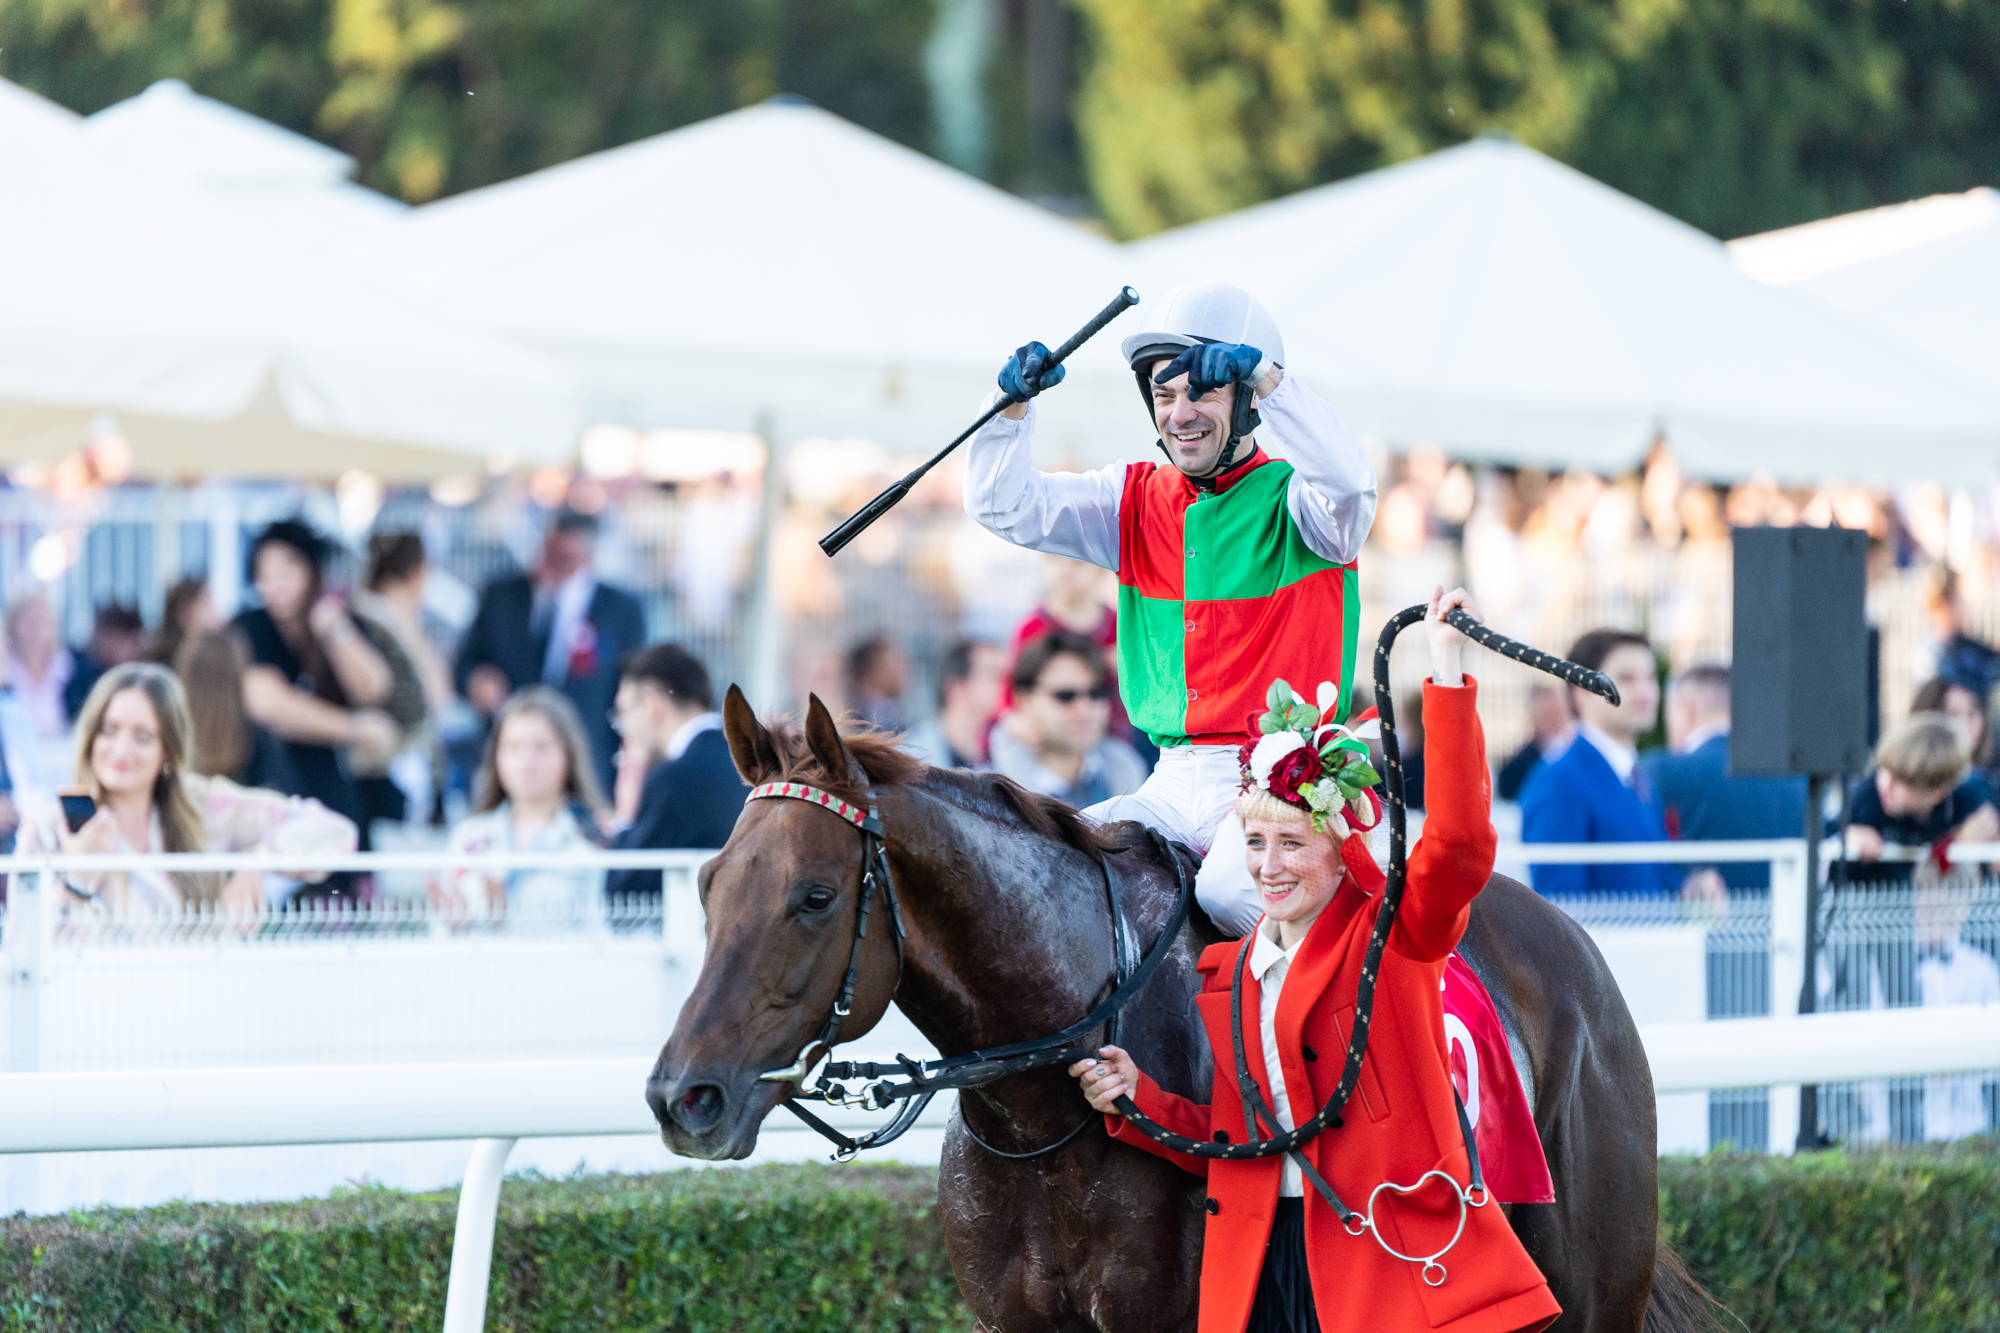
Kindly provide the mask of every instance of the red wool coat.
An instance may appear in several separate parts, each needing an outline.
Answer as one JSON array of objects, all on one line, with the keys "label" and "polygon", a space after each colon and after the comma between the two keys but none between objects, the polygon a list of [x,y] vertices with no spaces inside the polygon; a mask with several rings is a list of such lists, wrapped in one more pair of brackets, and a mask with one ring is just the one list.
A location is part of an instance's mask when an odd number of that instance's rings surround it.
[{"label": "red wool coat", "polygon": [[[1378,1183],[1410,1184],[1435,1167],[1469,1183],[1469,1164],[1448,1075],[1440,991],[1445,962],[1466,927],[1470,904],[1491,874],[1495,850],[1483,737],[1476,711],[1476,682],[1457,690],[1424,685],[1427,822],[1409,861],[1408,886],[1380,969],[1362,1077],[1337,1129],[1331,1127],[1301,1149],[1349,1208],[1363,1213]],[[1420,1265],[1391,1257],[1370,1233],[1353,1238],[1308,1180],[1305,1190],[1306,1251],[1323,1333],[1379,1333],[1383,1330],[1447,1330],[1451,1333],[1539,1331],[1561,1310],[1496,1203],[1468,1210],[1464,1235],[1442,1259],[1448,1277],[1435,1289],[1420,1280]],[[1306,937],[1289,970],[1274,1021],[1295,1125],[1307,1121],[1335,1091],[1352,1028],[1356,987],[1382,880],[1365,864],[1350,872]],[[1283,1157],[1228,1162],[1183,1156],[1157,1145],[1118,1115],[1107,1118],[1111,1136],[1167,1158],[1209,1181],[1200,1298],[1199,1333],[1242,1333],[1250,1316],[1278,1197]],[[1247,1141],[1229,1028],[1231,967],[1241,945],[1233,941],[1206,949],[1199,964],[1204,986],[1196,1001],[1211,1042],[1216,1075],[1208,1106],[1167,1092],[1143,1075],[1135,1101],[1150,1118],[1189,1138]],[[1459,1215],[1449,1189],[1435,1180],[1408,1197],[1382,1192],[1375,1213],[1384,1238],[1405,1254],[1429,1255],[1447,1242]],[[1257,978],[1244,976],[1242,1004],[1246,1056],[1267,1100]]]}]

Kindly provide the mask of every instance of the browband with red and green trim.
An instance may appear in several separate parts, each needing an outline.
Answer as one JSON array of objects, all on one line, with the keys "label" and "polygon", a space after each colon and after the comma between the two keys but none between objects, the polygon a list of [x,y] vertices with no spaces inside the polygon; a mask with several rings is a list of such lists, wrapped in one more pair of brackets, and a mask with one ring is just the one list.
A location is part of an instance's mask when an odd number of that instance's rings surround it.
[{"label": "browband with red and green trim", "polygon": [[796,799],[820,806],[839,816],[865,832],[881,835],[882,826],[873,814],[827,791],[804,784],[792,782],[774,782],[760,785],[752,789],[746,799],[783,798]]}]

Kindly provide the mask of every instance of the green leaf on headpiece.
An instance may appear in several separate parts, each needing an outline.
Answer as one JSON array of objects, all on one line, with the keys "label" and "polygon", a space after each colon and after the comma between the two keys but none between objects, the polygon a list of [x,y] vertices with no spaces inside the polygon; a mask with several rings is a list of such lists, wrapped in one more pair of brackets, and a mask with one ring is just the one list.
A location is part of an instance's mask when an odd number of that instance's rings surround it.
[{"label": "green leaf on headpiece", "polygon": [[1281,711],[1290,694],[1289,686],[1283,679],[1275,679],[1268,689],[1266,699],[1267,708],[1275,712]]},{"label": "green leaf on headpiece", "polygon": [[1317,707],[1307,704],[1300,704],[1299,714],[1301,721],[1301,729],[1310,730],[1318,725],[1321,715],[1320,711]]},{"label": "green leaf on headpiece", "polygon": [[1261,733],[1267,735],[1273,734],[1284,729],[1283,723],[1277,714],[1268,712],[1260,717],[1258,725]]}]

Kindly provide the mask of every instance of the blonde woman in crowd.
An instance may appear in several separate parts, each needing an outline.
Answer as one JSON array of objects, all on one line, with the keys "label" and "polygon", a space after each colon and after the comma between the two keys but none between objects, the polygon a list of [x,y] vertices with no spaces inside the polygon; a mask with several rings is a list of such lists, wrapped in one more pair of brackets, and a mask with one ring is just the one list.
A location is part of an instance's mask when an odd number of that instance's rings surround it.
[{"label": "blonde woman in crowd", "polygon": [[[315,802],[240,786],[222,777],[204,777],[191,768],[193,725],[180,681],[162,665],[133,663],[110,669],[90,693],[77,720],[76,792],[91,797],[95,811],[72,833],[59,806],[34,810],[24,825],[21,851],[108,854],[144,852],[272,852],[302,858],[351,853],[356,845],[355,825]],[[97,906],[109,914],[158,919],[197,903],[247,911],[262,906],[262,874],[246,871],[230,876],[149,871],[73,872],[62,874],[59,883],[72,904]]]},{"label": "blonde woman in crowd", "polygon": [[[451,850],[469,856],[509,852],[573,852],[603,845],[595,823],[604,803],[590,759],[589,745],[574,707],[565,695],[543,685],[517,690],[498,711],[474,787],[474,813],[453,828]],[[602,917],[603,871],[530,869],[497,874],[465,868],[446,872],[439,885],[440,909],[494,917],[509,915],[592,922]]]}]

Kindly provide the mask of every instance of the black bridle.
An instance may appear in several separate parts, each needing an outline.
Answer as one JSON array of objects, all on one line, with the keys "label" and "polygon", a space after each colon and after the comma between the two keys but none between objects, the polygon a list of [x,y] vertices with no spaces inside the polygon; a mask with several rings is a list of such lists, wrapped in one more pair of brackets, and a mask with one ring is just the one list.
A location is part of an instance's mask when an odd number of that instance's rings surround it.
[{"label": "black bridle", "polygon": [[[836,1146],[835,1160],[849,1160],[861,1151],[886,1145],[910,1129],[935,1095],[943,1090],[972,1088],[1048,1065],[1072,1063],[1093,1053],[1078,1041],[1103,1026],[1114,1041],[1119,1015],[1165,962],[1187,919],[1193,898],[1192,882],[1174,846],[1155,831],[1147,830],[1148,841],[1177,873],[1177,897],[1173,915],[1143,959],[1132,961],[1133,944],[1116,891],[1111,859],[1101,858],[1113,935],[1111,992],[1078,1021],[1048,1036],[929,1061],[898,1055],[893,1063],[827,1061],[810,1087],[805,1082],[823,1055],[830,1054],[839,1026],[850,1012],[872,900],[879,885],[895,926],[900,989],[905,931],[873,790],[865,811],[823,790],[798,783],[778,782],[754,788],[749,799],[789,798],[820,806],[855,826],[862,834],[862,876],[849,961],[837,997],[818,1035],[803,1048],[792,1066],[760,1074],[762,1080],[795,1083],[800,1088],[782,1105]],[[848,1137],[799,1104],[803,1101],[859,1106],[872,1112],[902,1102],[897,1114],[884,1126],[859,1137]],[[1022,1153],[1003,1152],[966,1131],[984,1149],[1006,1159],[1023,1160],[1050,1154],[1079,1137],[1098,1116],[1093,1112],[1054,1143]],[[846,1080],[863,1080],[866,1085],[850,1093]]]},{"label": "black bridle", "polygon": [[[853,945],[838,997],[822,1029],[789,1067],[759,1075],[764,1080],[796,1083],[800,1089],[782,1104],[836,1146],[837,1161],[889,1143],[909,1130],[938,1091],[977,1087],[1022,1072],[1095,1055],[1079,1039],[1112,1022],[1158,971],[1185,925],[1193,898],[1192,883],[1174,845],[1149,828],[1148,839],[1177,874],[1177,900],[1170,920],[1137,966],[1127,966],[1130,945],[1109,859],[1101,861],[1115,939],[1111,992],[1077,1022],[1049,1036],[925,1062],[900,1054],[893,1063],[827,1061],[809,1088],[805,1081],[821,1057],[831,1052],[835,1035],[852,1002],[873,893],[879,884],[895,925],[900,989],[904,928],[873,791],[866,812],[822,790],[795,783],[770,783],[752,790],[751,799],[778,797],[808,801],[842,817],[862,832],[862,875]],[[1343,1203],[1298,1149],[1329,1127],[1337,1127],[1361,1074],[1380,962],[1407,884],[1405,782],[1389,685],[1389,656],[1399,632],[1424,618],[1427,608],[1417,604],[1390,618],[1377,641],[1374,669],[1389,810],[1390,862],[1381,903],[1364,957],[1346,1063],[1333,1095],[1310,1120],[1284,1132],[1249,1071],[1242,1035],[1241,978],[1254,937],[1246,937],[1237,957],[1232,996],[1235,1059],[1249,1142],[1233,1144],[1192,1140],[1151,1121],[1127,1095],[1116,1104],[1130,1122],[1160,1144],[1189,1156],[1244,1161],[1289,1154],[1354,1235],[1372,1227],[1374,1194],[1401,1186],[1378,1185],[1364,1216]],[[1474,643],[1618,703],[1617,687],[1603,674],[1499,635],[1455,607],[1444,619]],[[857,1138],[846,1136],[800,1105],[804,1100],[876,1111],[904,1103],[888,1124]],[[1005,1153],[971,1136],[995,1155],[1018,1160],[1049,1154],[1077,1138],[1095,1117],[1094,1113],[1058,1141],[1025,1153]],[[1485,1191],[1469,1122],[1459,1106],[1477,1191]],[[1435,1256],[1401,1256],[1440,1269]],[[859,1092],[849,1092],[847,1080],[865,1081]],[[1260,1137],[1260,1120],[1272,1137]]]}]

